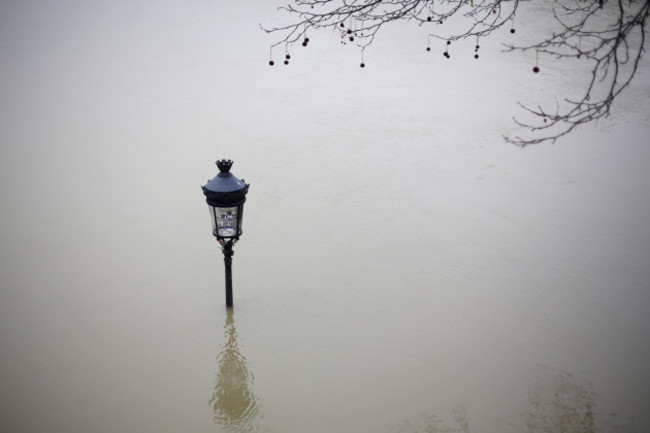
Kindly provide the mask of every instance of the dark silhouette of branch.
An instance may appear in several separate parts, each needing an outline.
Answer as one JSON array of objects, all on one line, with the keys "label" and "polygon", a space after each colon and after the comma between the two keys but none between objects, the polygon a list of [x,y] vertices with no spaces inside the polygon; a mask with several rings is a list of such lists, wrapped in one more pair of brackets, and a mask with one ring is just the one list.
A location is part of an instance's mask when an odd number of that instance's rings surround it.
[{"label": "dark silhouette of branch", "polygon": [[550,141],[554,142],[559,138],[573,131],[576,127],[608,116],[615,98],[630,84],[638,69],[639,62],[643,55],[646,35],[645,28],[650,10],[650,1],[632,1],[618,0],[609,2],[583,1],[571,7],[563,6],[561,11],[554,11],[555,20],[561,24],[563,30],[536,44],[527,46],[509,46],[507,50],[527,51],[532,50],[558,59],[573,58],[584,58],[588,63],[591,77],[587,80],[581,97],[577,99],[566,98],[551,112],[545,111],[542,107],[532,108],[519,104],[528,112],[543,120],[535,125],[515,120],[518,125],[534,133],[534,137],[506,137],[506,141],[522,146]]},{"label": "dark silhouette of branch", "polygon": [[[583,92],[579,98],[566,97],[551,110],[519,104],[523,110],[535,119],[531,122],[513,119],[527,135],[503,138],[508,142],[521,146],[555,141],[573,131],[579,126],[608,116],[614,101],[635,77],[644,49],[646,38],[645,28],[650,12],[650,0],[577,0],[549,1],[545,4],[552,9],[554,20],[548,25],[549,33],[541,36],[539,42],[525,45],[506,45],[504,52],[536,52],[536,57],[545,56],[559,60],[582,59],[588,72]],[[450,42],[475,37],[486,37],[513,22],[518,9],[532,4],[526,0],[294,0],[292,4],[279,9],[295,19],[289,25],[262,29],[268,33],[281,35],[278,41],[271,45],[271,49],[283,44],[286,50],[285,63],[290,59],[289,46],[300,41],[306,47],[309,41],[308,33],[327,28],[338,30],[343,43],[352,42],[361,48],[363,68],[363,50],[374,42],[376,35],[384,26],[397,21],[411,21],[421,25],[438,26],[429,36]],[[439,33],[450,21],[461,30],[446,34]],[[536,62],[532,72],[538,73],[540,69]]]}]

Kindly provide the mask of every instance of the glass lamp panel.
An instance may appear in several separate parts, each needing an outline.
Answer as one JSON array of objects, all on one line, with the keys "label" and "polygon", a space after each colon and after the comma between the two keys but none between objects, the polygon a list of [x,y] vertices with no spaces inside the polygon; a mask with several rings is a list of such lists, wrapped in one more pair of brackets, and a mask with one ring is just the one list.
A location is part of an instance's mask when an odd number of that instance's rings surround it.
[{"label": "glass lamp panel", "polygon": [[234,237],[238,235],[238,207],[219,207],[215,209],[214,215],[216,222],[216,229],[219,237]]},{"label": "glass lamp panel", "polygon": [[211,206],[208,206],[209,211],[212,225],[213,230],[213,234],[216,236],[217,225],[216,222],[215,214],[216,210],[215,207]]}]

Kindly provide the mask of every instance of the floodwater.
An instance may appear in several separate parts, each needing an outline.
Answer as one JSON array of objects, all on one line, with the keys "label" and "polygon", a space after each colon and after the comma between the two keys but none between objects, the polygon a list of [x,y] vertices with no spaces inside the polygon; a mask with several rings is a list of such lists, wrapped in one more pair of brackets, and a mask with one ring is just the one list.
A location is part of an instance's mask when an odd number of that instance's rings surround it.
[{"label": "floodwater", "polygon": [[[409,26],[385,33],[365,54],[366,69],[359,68],[360,51],[327,32],[311,35],[310,47],[291,50],[291,65],[281,65],[284,46],[272,52],[277,66],[268,67],[270,38],[258,26],[280,19],[272,2],[148,1],[127,2],[21,1],[0,2],[0,430],[7,433],[44,432],[369,432],[385,433],[646,432],[650,430],[650,192],[649,186],[650,68],[645,59],[632,86],[619,98],[610,117],[552,144],[519,149],[503,142],[502,134],[515,133],[516,102],[552,102],[557,95],[575,90],[581,81],[579,65],[563,65],[540,58],[541,73],[531,74],[534,56],[503,54],[497,40],[482,40],[480,60],[473,59],[473,41],[452,46],[450,61],[442,57],[443,45],[426,52],[426,30]],[[232,173],[250,183],[242,240],[234,247],[234,311],[225,309],[223,257],[215,241],[200,186],[217,173],[215,159],[233,158]],[[533,38],[543,19],[526,20],[522,11],[516,37]]]}]

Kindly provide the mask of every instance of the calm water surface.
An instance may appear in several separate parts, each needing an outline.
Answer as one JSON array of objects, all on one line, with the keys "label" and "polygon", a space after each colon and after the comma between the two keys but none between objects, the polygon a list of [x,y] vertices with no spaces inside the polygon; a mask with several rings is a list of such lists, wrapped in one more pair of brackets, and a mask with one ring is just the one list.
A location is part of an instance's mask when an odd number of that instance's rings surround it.
[{"label": "calm water surface", "polygon": [[[503,143],[501,135],[514,131],[510,117],[517,113],[516,102],[549,101],[580,84],[580,66],[542,62],[540,75],[530,73],[532,58],[501,54],[497,41],[482,43],[480,64],[473,59],[472,43],[454,46],[453,61],[425,52],[426,30],[389,33],[365,54],[366,69],[358,68],[359,50],[341,46],[334,34],[313,35],[308,50],[294,50],[290,67],[268,67],[268,39],[257,23],[276,20],[274,5],[255,0],[225,7],[217,2],[6,2],[0,3],[0,293],[0,425],[2,432],[472,432],[647,432],[650,428],[650,342],[650,192],[649,188],[650,78],[647,60],[608,120],[581,130],[556,144],[520,150]],[[233,173],[250,183],[243,236],[233,258],[235,311],[224,309],[223,257],[214,240],[200,185],[216,174],[215,159],[233,158]],[[517,37],[532,38],[536,21],[518,28]]]}]

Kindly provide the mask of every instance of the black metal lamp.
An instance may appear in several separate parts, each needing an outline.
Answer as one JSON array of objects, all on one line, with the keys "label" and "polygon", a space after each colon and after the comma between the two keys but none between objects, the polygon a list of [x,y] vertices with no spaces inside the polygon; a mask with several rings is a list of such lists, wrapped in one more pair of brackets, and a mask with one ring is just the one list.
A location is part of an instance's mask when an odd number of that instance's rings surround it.
[{"label": "black metal lamp", "polygon": [[220,172],[219,174],[202,187],[210,213],[214,235],[222,248],[226,270],[226,306],[233,306],[232,287],[232,275],[231,268],[233,251],[232,246],[237,241],[242,233],[243,208],[249,186],[245,181],[234,176],[230,171],[233,161],[223,159],[216,162]]}]

